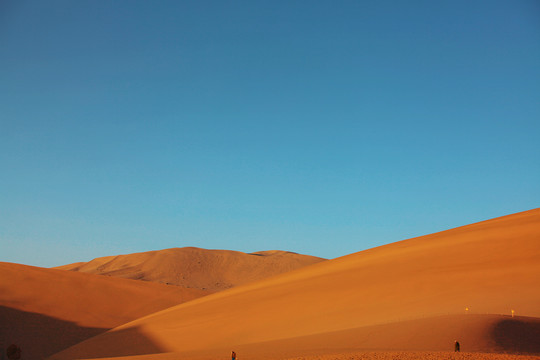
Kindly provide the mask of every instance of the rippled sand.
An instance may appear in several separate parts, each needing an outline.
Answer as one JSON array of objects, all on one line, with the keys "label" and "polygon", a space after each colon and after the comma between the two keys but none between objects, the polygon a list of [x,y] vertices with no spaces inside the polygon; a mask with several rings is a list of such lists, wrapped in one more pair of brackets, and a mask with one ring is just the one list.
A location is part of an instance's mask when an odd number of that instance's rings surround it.
[{"label": "rippled sand", "polygon": [[290,358],[286,360],[420,360],[418,359],[427,360],[536,360],[540,359],[540,356],[526,355],[513,355],[505,354],[483,353],[473,353],[437,352],[359,352],[355,353],[339,354]]}]

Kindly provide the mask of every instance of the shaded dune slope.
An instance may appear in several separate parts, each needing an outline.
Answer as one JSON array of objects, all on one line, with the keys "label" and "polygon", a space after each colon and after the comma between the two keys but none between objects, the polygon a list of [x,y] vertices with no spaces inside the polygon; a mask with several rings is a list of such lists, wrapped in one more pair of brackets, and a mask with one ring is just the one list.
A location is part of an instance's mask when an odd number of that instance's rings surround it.
[{"label": "shaded dune slope", "polygon": [[102,332],[140,317],[210,293],[199,290],[113,278],[102,277],[86,274],[7,263],[0,263],[0,339],[4,347],[12,343],[18,344],[23,350],[23,358],[40,359]]},{"label": "shaded dune slope", "polygon": [[176,248],[124,255],[101,257],[85,263],[78,263],[57,267],[61,269],[103,275],[171,284],[189,288],[194,288],[218,291],[283,273],[323,261],[325,259],[283,251],[266,251],[248,254],[236,251],[222,250],[209,250],[191,247],[185,248]]},{"label": "shaded dune slope", "polygon": [[[518,316],[540,317],[540,210],[537,209],[399,242],[357,253],[247,285],[221,292],[138,319],[57,354],[54,359],[86,358],[124,355],[134,341],[121,333],[134,328],[161,349],[139,349],[139,354],[172,352],[197,356],[223,356],[223,350],[251,346],[252,356],[265,356],[265,343],[305,338],[304,346],[317,348],[318,339],[335,338],[326,346],[335,351],[346,346],[350,350],[372,348],[400,348],[403,344],[393,341],[415,332],[431,336],[428,350],[447,350],[453,343],[447,345],[448,338],[461,332],[449,332],[450,326],[442,326],[440,332],[430,331],[435,325],[413,325],[424,319],[437,319],[446,316],[457,324],[454,328],[464,329],[462,336],[474,339],[477,351],[502,351],[493,332],[477,330],[477,335],[467,332],[470,328],[489,329],[502,322],[489,316],[478,317],[479,326],[462,326],[479,314],[510,314],[513,308]],[[371,334],[377,326],[389,326],[396,323],[393,337],[382,334],[374,345],[358,343],[338,344],[348,331],[367,331]],[[292,346],[289,353],[285,350],[280,356],[292,355]],[[411,342],[413,349],[421,346]]]}]

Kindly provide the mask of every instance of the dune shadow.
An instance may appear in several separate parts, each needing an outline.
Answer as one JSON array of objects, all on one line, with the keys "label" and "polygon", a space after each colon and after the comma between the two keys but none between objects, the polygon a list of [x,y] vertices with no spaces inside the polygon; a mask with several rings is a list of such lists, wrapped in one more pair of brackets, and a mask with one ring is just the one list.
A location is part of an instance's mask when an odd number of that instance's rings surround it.
[{"label": "dune shadow", "polygon": [[128,327],[130,328],[109,331],[103,336],[97,336],[84,341],[77,345],[62,351],[54,355],[49,359],[87,359],[107,357],[117,357],[158,354],[166,352],[163,348],[159,346],[145,335],[136,327]]},{"label": "dune shadow", "polygon": [[492,330],[492,336],[496,343],[496,344],[502,351],[510,353],[535,354],[540,354],[540,319],[538,318],[518,317],[520,318],[512,318],[499,321]]},{"label": "dune shadow", "polygon": [[66,321],[40,314],[18,310],[4,306],[0,306],[0,347],[6,348],[9,344],[14,343],[21,347],[22,351],[22,358],[29,359],[42,359],[75,344],[104,332],[109,329],[86,327],[80,326],[72,322]]}]

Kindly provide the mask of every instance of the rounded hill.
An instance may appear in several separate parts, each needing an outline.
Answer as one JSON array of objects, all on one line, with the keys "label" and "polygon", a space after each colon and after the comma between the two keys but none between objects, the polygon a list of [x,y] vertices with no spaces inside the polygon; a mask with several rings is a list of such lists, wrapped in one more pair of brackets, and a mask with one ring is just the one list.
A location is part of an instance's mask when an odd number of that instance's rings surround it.
[{"label": "rounded hill", "polygon": [[97,258],[88,262],[71,264],[57,267],[59,269],[154,282],[212,291],[218,291],[288,272],[309,265],[326,260],[321,258],[284,251],[265,251],[250,253],[226,250],[210,250],[193,247],[184,247],[138,253]]}]

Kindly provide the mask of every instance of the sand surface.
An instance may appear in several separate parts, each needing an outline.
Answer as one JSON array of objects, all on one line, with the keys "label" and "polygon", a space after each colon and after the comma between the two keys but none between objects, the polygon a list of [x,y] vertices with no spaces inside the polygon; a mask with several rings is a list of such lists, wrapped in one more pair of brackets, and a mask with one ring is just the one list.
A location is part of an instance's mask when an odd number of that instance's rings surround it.
[{"label": "sand surface", "polygon": [[[470,352],[462,352],[458,353],[445,351],[435,351],[431,352],[425,351],[352,351],[348,352],[319,355],[307,355],[296,357],[281,358],[284,360],[539,360],[540,356],[530,355],[523,355]],[[175,353],[168,354],[161,354],[132,356],[121,358],[124,360],[171,360],[186,359]],[[99,360],[122,360],[118,358],[102,358]],[[237,356],[237,360],[247,360],[251,358],[243,357]],[[221,359],[229,359],[227,355],[222,353]]]},{"label": "sand surface", "polygon": [[[540,208],[529,211],[395,243],[317,264],[271,278],[221,292],[161,311],[116,328],[55,355],[52,359],[93,358],[152,354],[157,359],[180,355],[186,359],[228,357],[231,349],[237,349],[248,358],[279,358],[328,355],[379,349],[446,351],[453,347],[454,337],[461,340],[465,349],[482,352],[524,351],[535,354],[534,340],[519,344],[513,334],[530,336],[538,333],[538,319],[540,311]],[[516,318],[509,316],[514,309]]]},{"label": "sand surface", "polygon": [[78,263],[61,266],[56,268],[67,270],[141,280],[177,285],[182,287],[216,291],[227,289],[235,286],[256,281],[326,260],[321,258],[284,251],[265,251],[248,254],[236,251],[222,250],[209,250],[192,247],[176,248],[139,253],[98,258],[85,263]]},{"label": "sand surface", "polygon": [[112,328],[143,316],[210,293],[200,290],[143,282],[35,267],[10,263],[0,263],[0,347],[6,348],[10,343],[15,343],[23,349],[23,359],[41,359],[74,344]]}]

